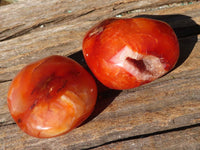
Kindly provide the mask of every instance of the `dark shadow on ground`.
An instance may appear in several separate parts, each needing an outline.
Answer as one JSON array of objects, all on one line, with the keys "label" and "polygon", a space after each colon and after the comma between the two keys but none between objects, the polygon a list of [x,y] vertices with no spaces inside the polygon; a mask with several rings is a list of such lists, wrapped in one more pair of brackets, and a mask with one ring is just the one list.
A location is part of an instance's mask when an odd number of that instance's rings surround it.
[{"label": "dark shadow on ground", "polygon": [[90,70],[85,61],[84,57],[81,50],[78,52],[73,54],[67,57],[73,58],[72,59],[74,60],[84,67],[94,78],[97,84],[98,94],[98,96],[96,104],[93,112],[88,119],[83,122],[80,126],[81,126],[95,118],[97,116],[112,103],[113,100],[119,95],[121,91],[119,90],[113,90],[106,87],[101,83],[97,80]]}]

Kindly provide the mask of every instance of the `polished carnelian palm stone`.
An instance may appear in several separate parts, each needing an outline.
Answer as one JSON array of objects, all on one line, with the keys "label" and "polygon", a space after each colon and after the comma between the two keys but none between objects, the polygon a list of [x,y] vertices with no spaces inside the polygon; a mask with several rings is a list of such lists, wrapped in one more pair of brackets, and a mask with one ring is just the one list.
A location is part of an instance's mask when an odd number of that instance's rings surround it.
[{"label": "polished carnelian palm stone", "polygon": [[44,138],[57,136],[68,132],[79,125],[90,115],[94,108],[96,102],[97,94],[97,89],[96,84],[92,76],[81,66],[76,62],[69,58],[60,56],[50,56],[26,66],[19,72],[13,80],[9,89],[8,94],[8,99],[7,99],[10,112],[13,118],[17,124],[23,131],[32,136],[40,138]]},{"label": "polished carnelian palm stone", "polygon": [[152,19],[142,18],[138,18],[122,19],[112,18],[103,21],[96,25],[88,31],[84,38],[83,43],[83,53],[86,61],[89,67],[96,77],[100,81],[106,86],[113,89],[128,89],[133,88],[152,81],[162,76],[174,67],[179,57],[179,45],[178,40],[174,31],[167,23],[160,21]]}]

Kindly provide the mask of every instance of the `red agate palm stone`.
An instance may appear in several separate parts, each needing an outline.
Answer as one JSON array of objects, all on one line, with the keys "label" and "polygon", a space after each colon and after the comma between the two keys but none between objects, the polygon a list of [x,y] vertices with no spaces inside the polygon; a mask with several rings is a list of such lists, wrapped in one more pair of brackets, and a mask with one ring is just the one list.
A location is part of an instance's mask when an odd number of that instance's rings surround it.
[{"label": "red agate palm stone", "polygon": [[45,138],[57,136],[68,132],[82,123],[92,112],[96,102],[97,92],[96,84],[92,76],[81,66],[76,62],[69,58],[60,56],[50,56],[26,66],[21,70],[13,80],[9,89],[8,94],[8,99],[7,99],[10,112],[13,118],[18,125],[23,131],[32,136],[40,138]]},{"label": "red agate palm stone", "polygon": [[174,31],[167,23],[152,19],[142,18],[120,19],[116,19],[114,18],[105,20],[98,24],[88,31],[83,41],[83,53],[86,61],[89,67],[96,77],[100,81],[106,86],[113,89],[128,89],[133,88],[152,81],[162,76],[171,70],[175,65],[179,57],[179,45],[178,40]]}]

